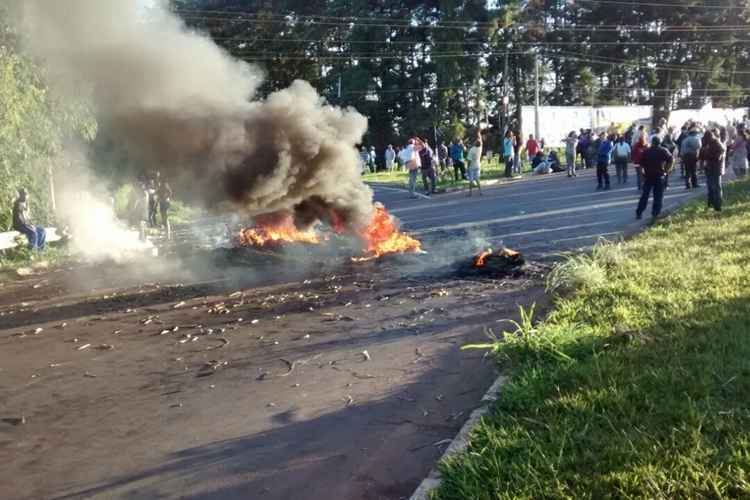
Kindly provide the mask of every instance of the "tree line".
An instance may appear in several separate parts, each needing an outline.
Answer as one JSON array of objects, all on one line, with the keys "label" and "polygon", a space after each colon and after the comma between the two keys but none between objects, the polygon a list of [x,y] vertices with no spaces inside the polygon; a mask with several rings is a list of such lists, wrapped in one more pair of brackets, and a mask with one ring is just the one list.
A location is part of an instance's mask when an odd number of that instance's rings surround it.
[{"label": "tree line", "polygon": [[672,0],[538,0],[489,2],[472,0],[280,0],[173,0],[172,8],[191,27],[205,32],[232,54],[262,67],[267,75],[264,92],[284,87],[298,77],[310,81],[332,103],[355,107],[371,120],[366,142],[381,147],[413,133],[449,140],[463,135],[467,127],[484,122],[499,130],[515,115],[520,121],[520,106],[534,104],[535,64],[539,64],[541,104],[555,105],[653,105],[657,119],[678,107],[697,108],[711,99],[715,106],[742,107],[750,101],[749,55],[746,40],[750,6],[743,0],[701,0],[689,3]]}]

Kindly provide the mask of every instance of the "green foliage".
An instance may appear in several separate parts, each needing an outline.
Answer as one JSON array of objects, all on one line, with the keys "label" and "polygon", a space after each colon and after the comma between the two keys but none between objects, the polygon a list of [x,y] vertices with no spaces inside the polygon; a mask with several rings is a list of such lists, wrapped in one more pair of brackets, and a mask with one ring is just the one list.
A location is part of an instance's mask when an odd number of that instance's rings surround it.
[{"label": "green foliage", "polygon": [[49,203],[49,175],[59,167],[52,159],[62,150],[64,142],[73,138],[91,140],[96,134],[96,124],[87,108],[81,103],[68,103],[55,99],[44,83],[42,71],[30,61],[16,53],[11,46],[0,46],[0,114],[3,118],[0,122],[0,230],[6,230],[10,224],[10,208],[18,187],[25,186],[32,195],[31,204],[34,220],[43,223],[48,223],[52,216]]},{"label": "green foliage", "polygon": [[523,314],[514,331],[485,346],[511,367],[511,381],[502,388],[501,399],[473,433],[467,452],[442,464],[443,486],[433,497],[445,499],[704,498],[750,498],[750,335],[750,289],[748,279],[750,256],[750,181],[728,186],[724,211],[717,214],[699,200],[630,241],[619,244],[605,243],[596,249],[586,265],[595,265],[607,278],[593,287],[585,281],[575,294],[557,299],[556,308],[544,322],[534,324],[530,314]]}]

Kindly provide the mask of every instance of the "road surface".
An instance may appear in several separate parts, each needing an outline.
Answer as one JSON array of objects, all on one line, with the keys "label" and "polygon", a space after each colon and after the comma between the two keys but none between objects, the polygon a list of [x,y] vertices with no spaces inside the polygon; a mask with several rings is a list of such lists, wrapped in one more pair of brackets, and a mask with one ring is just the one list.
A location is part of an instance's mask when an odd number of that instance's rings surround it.
[{"label": "road surface", "polygon": [[[141,499],[406,499],[430,469],[495,378],[494,365],[479,351],[460,351],[465,343],[485,340],[485,329],[500,330],[502,320],[515,316],[518,305],[548,304],[538,277],[500,280],[463,279],[452,271],[451,263],[470,259],[472,251],[502,242],[540,260],[633,230],[636,189],[631,186],[596,193],[591,171],[573,179],[553,175],[485,188],[484,196],[467,198],[462,191],[415,200],[401,190],[376,188],[376,197],[422,239],[429,253],[412,259],[318,267],[296,257],[247,267],[220,268],[189,259],[167,272],[157,265],[76,267],[1,283],[0,293],[0,499]],[[690,195],[677,186],[666,194],[667,207],[683,201]]]}]

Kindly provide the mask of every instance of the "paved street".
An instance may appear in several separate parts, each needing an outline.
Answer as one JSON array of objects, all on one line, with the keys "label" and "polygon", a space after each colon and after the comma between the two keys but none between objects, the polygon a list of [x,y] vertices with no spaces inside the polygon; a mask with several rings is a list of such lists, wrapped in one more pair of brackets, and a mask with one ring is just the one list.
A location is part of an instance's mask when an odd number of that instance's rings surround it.
[{"label": "paved street", "polygon": [[[390,189],[376,189],[377,198],[392,208],[391,212],[400,218],[405,228],[417,234],[426,241],[438,241],[442,238],[461,239],[468,238],[502,243],[536,258],[546,258],[564,251],[589,246],[602,237],[614,239],[645,224],[650,217],[650,204],[642,223],[635,222],[635,211],[639,194],[635,187],[635,176],[631,165],[631,177],[627,185],[618,186],[614,178],[611,191],[595,191],[596,179],[594,170],[579,171],[577,178],[568,178],[563,174],[533,177],[503,185],[486,187],[482,198],[475,191],[473,198],[468,198],[465,191],[435,195],[432,200],[421,199],[412,200],[407,192]],[[704,188],[688,193],[678,175],[672,175],[670,190],[665,193],[664,210],[668,210],[694,195],[704,195]]]},{"label": "paved street", "polygon": [[[217,271],[210,284],[185,275],[145,282],[126,267],[88,268],[30,277],[0,286],[0,462],[0,499],[144,498],[221,499],[406,499],[430,469],[495,378],[493,363],[479,351],[460,351],[462,344],[485,340],[485,328],[499,329],[501,320],[515,316],[518,305],[547,304],[539,279],[466,280],[444,269],[441,263],[469,258],[481,245],[501,242],[538,260],[632,230],[637,193],[633,185],[597,193],[591,171],[572,180],[560,174],[488,187],[482,197],[456,192],[415,200],[401,190],[376,188],[376,196],[424,242],[429,254],[418,257],[418,273],[397,259],[361,265],[341,264],[340,269],[305,269],[302,277],[253,284],[253,279],[238,279],[237,273],[250,275],[254,269]],[[666,198],[667,208],[690,196],[676,180]],[[222,332],[190,337],[201,325]]]}]

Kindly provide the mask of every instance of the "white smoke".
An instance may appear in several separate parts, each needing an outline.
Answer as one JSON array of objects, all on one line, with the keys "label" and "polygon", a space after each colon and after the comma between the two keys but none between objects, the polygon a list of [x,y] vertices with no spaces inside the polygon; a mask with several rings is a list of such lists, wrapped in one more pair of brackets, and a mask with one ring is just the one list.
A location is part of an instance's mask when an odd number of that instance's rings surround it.
[{"label": "white smoke", "polygon": [[205,36],[187,29],[179,19],[163,7],[150,11],[145,19],[134,0],[12,0],[19,14],[19,24],[27,50],[46,64],[57,91],[79,95],[86,88],[104,125],[125,146],[133,157],[149,164],[157,164],[178,195],[215,210],[233,210],[251,215],[279,211],[292,212],[301,226],[323,218],[355,231],[369,222],[372,214],[372,191],[361,181],[355,147],[366,130],[366,119],[353,110],[343,110],[327,105],[309,84],[299,81],[261,101],[251,101],[263,75],[258,69],[231,57]]}]

